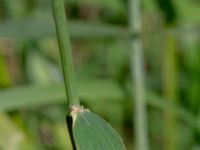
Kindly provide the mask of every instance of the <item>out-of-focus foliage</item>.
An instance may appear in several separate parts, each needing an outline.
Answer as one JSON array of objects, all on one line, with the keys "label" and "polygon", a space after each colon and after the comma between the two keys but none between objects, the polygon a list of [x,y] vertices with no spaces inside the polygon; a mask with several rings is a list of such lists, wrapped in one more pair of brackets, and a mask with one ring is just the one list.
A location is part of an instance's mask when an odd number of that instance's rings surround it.
[{"label": "out-of-focus foliage", "polygon": [[[51,5],[49,0],[0,0],[0,113],[0,149],[17,150],[37,149],[39,150],[70,149],[70,143],[65,124],[66,104],[59,59],[55,37],[55,32],[52,19]],[[165,128],[165,117],[163,117],[164,112],[174,112],[176,120],[176,129],[173,135],[177,146],[177,150],[195,150],[200,148],[199,110],[200,98],[200,52],[199,50],[200,32],[199,28],[200,18],[199,0],[142,0],[143,26],[143,30],[142,35],[145,59],[145,70],[147,91],[148,115],[148,127],[150,143],[150,149],[156,150],[160,150],[164,148],[166,144],[163,131]],[[134,90],[132,89],[130,79],[130,59],[128,19],[128,0],[68,0],[66,4],[66,11],[70,19],[69,24],[71,40],[73,45],[73,54],[78,80],[79,90],[82,103],[101,115],[117,129],[122,136],[128,149],[132,149],[134,145],[132,131],[132,115],[133,108],[130,100]],[[168,47],[176,48],[176,55],[175,60],[177,63],[176,71],[178,75],[175,82],[177,89],[177,101],[169,100],[163,95],[163,69],[163,61],[166,56],[164,52]],[[169,37],[173,37],[174,45],[167,43]],[[172,76],[172,74],[168,74],[166,77]],[[172,20],[168,19],[172,16]],[[168,87],[172,89],[175,87]]]},{"label": "out-of-focus foliage", "polygon": [[98,7],[102,7],[113,10],[118,11],[125,11],[125,6],[123,1],[119,0],[109,0],[111,1],[104,0],[98,1],[100,0],[69,0],[70,3],[74,3],[76,4],[78,3],[80,5],[90,5]]}]

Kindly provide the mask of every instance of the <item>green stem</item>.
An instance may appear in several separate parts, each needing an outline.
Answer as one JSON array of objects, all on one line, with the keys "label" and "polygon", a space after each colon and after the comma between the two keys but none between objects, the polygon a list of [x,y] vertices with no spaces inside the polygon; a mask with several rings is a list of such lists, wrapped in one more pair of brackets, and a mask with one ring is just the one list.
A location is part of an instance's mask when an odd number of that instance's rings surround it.
[{"label": "green stem", "polygon": [[135,113],[134,111],[135,118],[134,116],[135,122],[135,132],[136,138],[135,136],[136,142],[136,150],[148,150],[149,148],[148,143],[147,128],[146,117],[147,119],[146,108],[146,97],[145,82],[143,53],[142,40],[141,38],[142,26],[141,3],[141,0],[130,0],[130,25],[130,29],[132,33],[138,35],[135,39],[131,39],[131,45],[132,55],[131,59],[132,63],[132,73],[133,83],[135,87],[134,89],[135,91],[134,107]]},{"label": "green stem", "polygon": [[[168,35],[165,40],[166,44],[163,57],[163,89],[164,95],[166,99],[171,100],[172,103],[176,103],[178,98],[177,76],[177,71],[176,52],[176,48],[175,37],[171,35]],[[175,150],[177,149],[176,144],[176,117],[174,113],[171,109],[167,109],[164,114],[165,121],[164,128],[164,134],[166,143],[164,149],[167,150]]]},{"label": "green stem", "polygon": [[72,52],[69,38],[68,25],[65,13],[64,0],[52,0],[52,2],[54,17],[56,29],[57,36],[60,54],[62,67],[64,78],[64,80],[66,92],[68,103],[70,105],[79,105],[79,98],[76,90],[75,75],[73,64],[72,56]]}]

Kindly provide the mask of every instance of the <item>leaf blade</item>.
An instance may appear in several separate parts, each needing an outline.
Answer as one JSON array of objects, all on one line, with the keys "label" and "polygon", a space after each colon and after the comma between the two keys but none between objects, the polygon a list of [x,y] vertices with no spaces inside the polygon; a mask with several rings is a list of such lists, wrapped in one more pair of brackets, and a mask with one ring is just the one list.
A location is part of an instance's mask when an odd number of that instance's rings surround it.
[{"label": "leaf blade", "polygon": [[73,136],[77,150],[101,150],[103,149],[106,150],[124,150],[126,149],[124,144],[121,138],[117,133],[107,122],[97,115],[89,111],[85,110],[84,111],[72,116],[73,120]]}]

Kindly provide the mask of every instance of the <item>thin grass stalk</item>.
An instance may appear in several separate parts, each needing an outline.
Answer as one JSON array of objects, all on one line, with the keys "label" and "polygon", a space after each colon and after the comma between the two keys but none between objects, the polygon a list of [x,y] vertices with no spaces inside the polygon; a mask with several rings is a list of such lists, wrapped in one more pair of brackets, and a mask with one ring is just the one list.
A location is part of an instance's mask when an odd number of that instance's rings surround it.
[{"label": "thin grass stalk", "polygon": [[144,66],[143,49],[141,36],[142,28],[142,23],[141,4],[141,0],[130,0],[130,2],[129,7],[130,5],[129,13],[130,13],[129,17],[130,25],[130,29],[133,35],[137,34],[137,37],[131,39],[131,44],[130,42],[131,48],[131,52],[132,52],[131,56],[131,60],[132,68],[131,67],[132,73],[132,77],[134,88],[135,97],[134,98],[134,110],[135,110],[133,115],[135,120],[135,129],[134,133],[135,133],[136,146],[136,150],[148,150],[149,148],[148,139],[147,128],[147,124],[146,119],[147,121],[146,106],[146,100],[145,81]]},{"label": "thin grass stalk", "polygon": [[75,73],[73,65],[72,55],[72,51],[70,42],[69,37],[68,25],[65,13],[64,0],[52,0],[53,11],[55,22],[57,36],[60,54],[61,61],[64,78],[64,79],[66,94],[69,106],[70,105],[80,105],[79,99],[77,91],[75,77]]},{"label": "thin grass stalk", "polygon": [[[175,37],[172,35],[168,35],[165,40],[166,48],[164,49],[163,58],[163,91],[165,98],[171,101],[171,103],[176,103],[177,99],[177,93],[178,89],[177,84],[177,75],[176,50]],[[168,108],[164,113],[164,137],[165,142],[164,147],[165,150],[175,150],[177,149],[176,144],[176,118],[175,114],[172,109],[173,108]]]}]

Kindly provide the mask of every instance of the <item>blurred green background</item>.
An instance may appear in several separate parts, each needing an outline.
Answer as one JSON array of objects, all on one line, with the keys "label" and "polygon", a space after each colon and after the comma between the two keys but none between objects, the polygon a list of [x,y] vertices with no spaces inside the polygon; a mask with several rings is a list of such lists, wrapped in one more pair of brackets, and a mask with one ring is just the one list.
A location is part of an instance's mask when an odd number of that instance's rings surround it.
[{"label": "blurred green background", "polygon": [[[67,108],[62,75],[53,19],[50,0],[0,0],[0,150],[65,150],[70,148],[70,143],[65,122],[65,117]],[[147,127],[150,150],[171,150],[169,142],[173,143],[177,150],[200,150],[200,0],[142,0],[142,17],[143,25],[141,38],[143,42],[144,52],[144,61],[147,108]],[[131,80],[130,50],[128,10],[129,0],[67,0],[66,5],[66,12],[69,19],[69,27],[78,84],[79,94],[81,99],[81,103],[107,120],[120,134],[124,140],[128,150],[134,149],[135,138],[134,133],[134,90]]]}]

